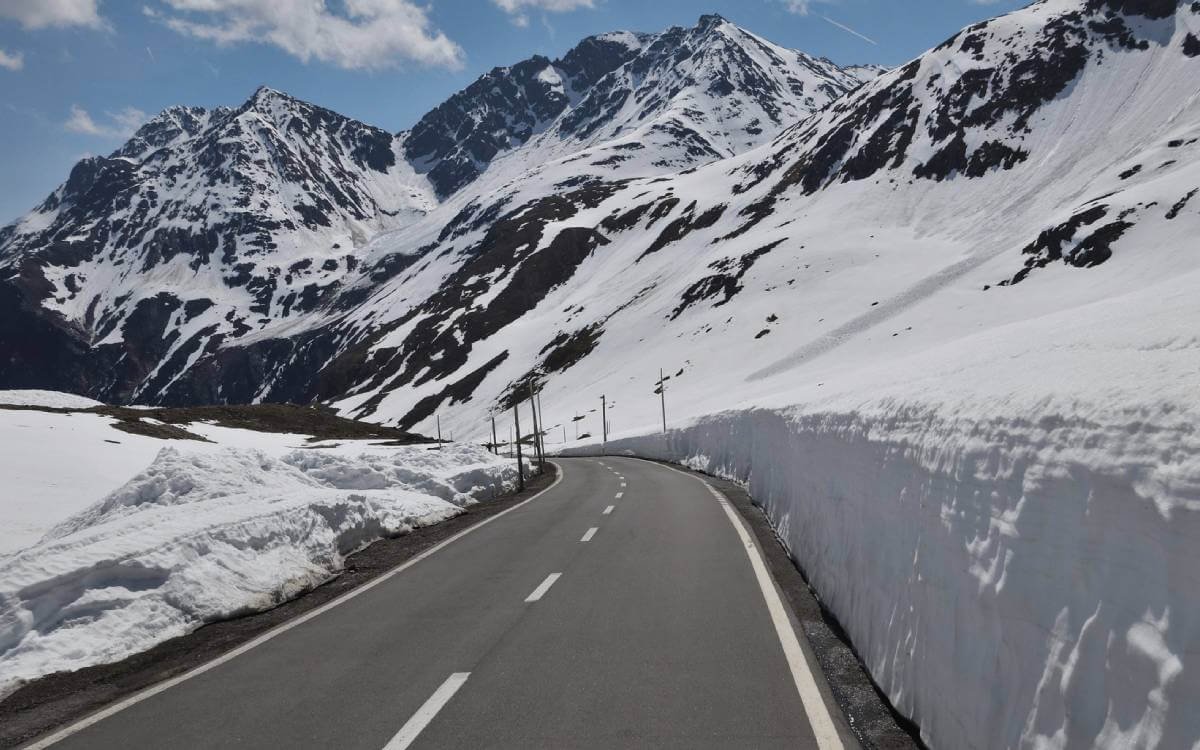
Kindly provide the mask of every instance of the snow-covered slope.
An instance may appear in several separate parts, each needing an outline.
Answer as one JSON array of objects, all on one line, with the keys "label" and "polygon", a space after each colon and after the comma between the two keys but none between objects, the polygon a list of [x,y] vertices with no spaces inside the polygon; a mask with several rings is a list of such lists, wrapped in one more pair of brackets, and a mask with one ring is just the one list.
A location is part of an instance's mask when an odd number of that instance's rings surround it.
[{"label": "snow-covered slope", "polygon": [[[342,408],[424,427],[430,398],[439,401],[442,421],[466,433],[512,386],[531,375],[548,384],[548,395],[611,391],[642,400],[653,391],[659,365],[677,376],[669,385],[680,414],[704,413],[733,382],[739,395],[775,392],[796,369],[831,355],[867,366],[996,326],[1096,302],[1178,276],[1187,268],[1187,239],[1197,228],[1200,126],[1194,76],[1200,62],[1186,44],[1198,16],[1189,3],[1169,4],[1169,16],[1126,15],[1099,4],[1061,0],[1040,4],[968,30],[908,65],[880,77],[759,149],[672,177],[626,181],[573,180],[565,166],[556,191],[497,193],[471,204],[447,224],[379,238],[372,244],[373,263],[407,257],[414,265],[364,294],[355,322],[383,331],[345,372],[364,377]],[[914,309],[933,300],[950,307],[914,322]]]}]

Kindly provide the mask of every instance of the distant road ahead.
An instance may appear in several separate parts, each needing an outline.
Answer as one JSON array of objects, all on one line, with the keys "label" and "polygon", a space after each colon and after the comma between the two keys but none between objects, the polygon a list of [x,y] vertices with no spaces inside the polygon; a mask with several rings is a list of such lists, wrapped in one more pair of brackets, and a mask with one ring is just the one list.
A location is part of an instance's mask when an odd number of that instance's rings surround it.
[{"label": "distant road ahead", "polygon": [[701,480],[635,458],[561,459],[562,480],[544,493],[475,529],[368,590],[237,655],[78,730],[53,745],[57,748],[408,748],[841,748],[834,722],[838,709],[819,700],[793,629],[764,571],[756,569],[757,552],[736,515]]}]

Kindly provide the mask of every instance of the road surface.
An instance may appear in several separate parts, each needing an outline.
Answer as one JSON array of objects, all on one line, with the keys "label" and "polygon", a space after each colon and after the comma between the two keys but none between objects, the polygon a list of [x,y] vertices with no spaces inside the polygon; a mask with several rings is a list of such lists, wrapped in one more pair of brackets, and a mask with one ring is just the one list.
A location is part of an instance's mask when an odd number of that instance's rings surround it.
[{"label": "road surface", "polygon": [[853,742],[839,726],[838,709],[821,700],[784,608],[779,607],[770,578],[753,563],[758,553],[735,515],[702,480],[663,466],[628,458],[560,459],[561,480],[543,493],[474,529],[359,594],[285,629],[202,672],[135,700],[119,711],[48,737],[56,748],[389,748],[832,748]]}]

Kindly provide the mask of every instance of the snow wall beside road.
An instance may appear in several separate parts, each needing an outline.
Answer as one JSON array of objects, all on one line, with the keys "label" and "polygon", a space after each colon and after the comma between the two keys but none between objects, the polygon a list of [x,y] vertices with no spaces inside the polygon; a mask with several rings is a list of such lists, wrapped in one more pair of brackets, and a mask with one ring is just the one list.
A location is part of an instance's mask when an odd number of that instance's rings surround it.
[{"label": "snow wall beside road", "polygon": [[898,709],[916,720],[933,748],[1092,747],[1200,748],[1200,481],[1200,447],[1195,410],[1164,405],[1119,410],[1046,400],[1019,407],[1001,400],[971,407],[917,406],[890,400],[825,411],[774,408],[727,412],[700,419],[668,434],[610,441],[607,452],[665,459],[745,483],[824,602],[844,626],[869,670]]}]

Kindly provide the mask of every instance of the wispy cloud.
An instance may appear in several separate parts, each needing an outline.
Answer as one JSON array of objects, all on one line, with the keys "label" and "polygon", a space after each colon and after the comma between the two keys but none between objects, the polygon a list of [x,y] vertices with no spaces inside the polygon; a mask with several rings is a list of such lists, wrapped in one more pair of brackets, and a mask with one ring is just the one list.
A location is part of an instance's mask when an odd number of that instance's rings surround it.
[{"label": "wispy cloud", "polygon": [[779,0],[788,12],[798,15],[808,15],[812,10],[814,5],[819,2],[829,2],[832,0]]},{"label": "wispy cloud", "polygon": [[64,128],[70,132],[112,139],[128,137],[141,125],[149,118],[146,113],[134,107],[127,107],[115,112],[105,112],[104,122],[97,122],[87,110],[77,105],[72,105],[69,116],[64,123]]},{"label": "wispy cloud", "polygon": [[464,54],[462,48],[443,33],[432,27],[427,7],[410,0],[343,0],[335,4],[338,12],[333,11],[325,0],[159,0],[157,5],[143,8],[146,15],[160,21],[178,33],[222,45],[245,43],[264,43],[273,45],[305,62],[315,60],[347,69],[383,69],[405,61],[436,67],[462,68]]},{"label": "wispy cloud", "polygon": [[834,20],[826,15],[822,15],[821,18],[830,24],[873,45],[879,45],[876,41],[852,28],[844,24]]},{"label": "wispy cloud", "polygon": [[11,71],[20,71],[24,66],[24,55],[20,52],[16,52],[10,53],[0,48],[0,68],[4,68]]},{"label": "wispy cloud", "polygon": [[60,28],[77,26],[103,30],[110,28],[107,23],[99,14],[97,0],[3,0],[0,4],[0,17],[16,21],[27,29]]},{"label": "wispy cloud", "polygon": [[515,26],[525,27],[529,25],[528,11],[541,11],[547,13],[557,13],[594,8],[594,0],[492,0],[494,4],[506,12]]}]

